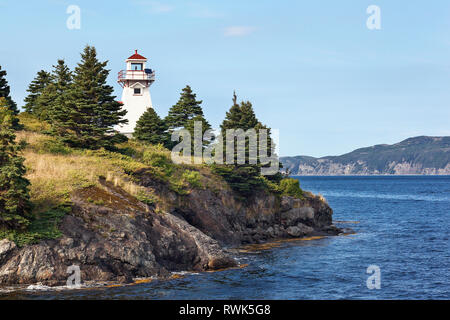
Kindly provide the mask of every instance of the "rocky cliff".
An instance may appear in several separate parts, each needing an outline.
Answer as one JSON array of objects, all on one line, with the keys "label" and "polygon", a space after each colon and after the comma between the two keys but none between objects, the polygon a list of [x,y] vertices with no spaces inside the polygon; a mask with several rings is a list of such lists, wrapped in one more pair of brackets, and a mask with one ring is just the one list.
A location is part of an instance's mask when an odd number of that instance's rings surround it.
[{"label": "rocky cliff", "polygon": [[295,175],[450,175],[450,137],[414,137],[393,145],[378,145],[366,148],[358,149],[350,153],[339,156],[333,156],[317,158],[307,156],[287,157],[280,158],[285,170],[289,170],[290,174]]},{"label": "rocky cliff", "polygon": [[72,211],[59,222],[63,236],[54,240],[44,240],[37,244],[19,247],[13,242],[5,239],[0,241],[0,284],[8,285],[41,283],[47,285],[64,285],[68,277],[67,268],[72,265],[80,266],[82,282],[130,282],[139,277],[168,277],[171,272],[188,270],[203,271],[237,266],[237,263],[225,248],[242,244],[259,243],[273,239],[299,237],[310,235],[338,234],[340,230],[332,225],[332,210],[322,198],[306,193],[303,199],[276,196],[263,192],[244,202],[237,200],[230,189],[214,190],[210,188],[194,190],[188,194],[181,195],[171,191],[166,185],[154,179],[152,174],[143,169],[137,175],[137,179],[142,186],[156,193],[163,200],[160,205],[146,205],[120,188],[105,180],[100,180],[100,186],[91,186],[72,193]]}]

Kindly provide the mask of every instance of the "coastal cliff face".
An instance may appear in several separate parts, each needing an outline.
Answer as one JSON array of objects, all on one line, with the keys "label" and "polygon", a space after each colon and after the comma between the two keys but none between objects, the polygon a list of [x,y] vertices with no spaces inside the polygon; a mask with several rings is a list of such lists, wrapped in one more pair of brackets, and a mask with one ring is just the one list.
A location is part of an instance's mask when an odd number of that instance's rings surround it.
[{"label": "coastal cliff face", "polygon": [[63,236],[54,240],[47,240],[20,248],[13,242],[5,239],[0,241],[0,284],[9,285],[41,283],[45,285],[65,285],[68,277],[67,268],[73,265],[80,266],[82,283],[116,282],[127,283],[139,277],[169,277],[171,272],[182,271],[208,271],[237,266],[237,263],[224,247],[268,241],[272,239],[299,237],[310,235],[336,235],[341,231],[332,225],[332,210],[322,198],[306,193],[304,199],[296,199],[289,197],[280,197],[262,192],[245,202],[236,200],[231,190],[226,189],[218,190],[207,189],[195,190],[186,195],[180,195],[169,190],[166,185],[157,182],[144,170],[138,174],[141,185],[158,194],[164,201],[162,207],[144,204],[120,188],[109,182],[101,181],[101,187],[93,186],[72,193],[72,211],[64,217],[60,224]]},{"label": "coastal cliff face", "polygon": [[305,156],[289,157],[285,157],[281,158],[284,168],[288,170],[293,175],[450,175],[450,137],[417,137],[408,139],[393,145],[378,145],[366,148],[359,149],[345,155],[319,158]]}]

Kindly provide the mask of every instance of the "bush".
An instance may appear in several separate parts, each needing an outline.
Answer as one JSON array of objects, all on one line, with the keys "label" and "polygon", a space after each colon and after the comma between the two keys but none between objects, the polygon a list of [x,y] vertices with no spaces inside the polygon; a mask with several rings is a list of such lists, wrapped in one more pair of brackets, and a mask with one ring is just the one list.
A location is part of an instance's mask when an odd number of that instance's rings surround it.
[{"label": "bush", "polygon": [[47,139],[49,140],[44,140],[42,143],[42,151],[44,151],[44,153],[58,154],[63,155],[67,155],[72,153],[72,149],[59,140]]},{"label": "bush", "polygon": [[0,230],[0,239],[6,238],[16,243],[20,247],[30,244],[34,244],[38,243],[42,240],[49,239],[56,239],[62,236],[62,232],[60,231],[58,226],[65,214],[69,213],[71,209],[70,206],[60,206],[41,213],[39,216],[32,219],[27,229],[23,231],[13,230]]},{"label": "bush", "polygon": [[25,131],[36,132],[40,133],[47,132],[49,131],[51,126],[48,122],[41,120],[39,120],[35,115],[25,112],[23,112],[18,115],[21,125],[23,125]]},{"label": "bush", "polygon": [[212,165],[212,171],[216,174],[221,175],[224,179],[232,189],[234,191],[240,196],[238,197],[244,198],[253,195],[256,191],[266,189],[266,181],[261,175],[260,177],[258,169],[256,166],[246,165],[239,166],[221,165]]},{"label": "bush", "polygon": [[188,182],[193,188],[197,188],[199,189],[203,188],[203,186],[201,182],[201,177],[200,173],[196,171],[195,171],[188,170],[184,171],[182,176],[184,180]]},{"label": "bush", "polygon": [[280,186],[279,188],[283,195],[291,196],[299,199],[303,198],[303,192],[300,186],[299,180],[292,178],[286,178],[280,181]]},{"label": "bush", "polygon": [[148,205],[153,205],[157,202],[156,201],[155,197],[151,194],[143,190],[142,190],[137,193],[136,198],[140,201]]}]

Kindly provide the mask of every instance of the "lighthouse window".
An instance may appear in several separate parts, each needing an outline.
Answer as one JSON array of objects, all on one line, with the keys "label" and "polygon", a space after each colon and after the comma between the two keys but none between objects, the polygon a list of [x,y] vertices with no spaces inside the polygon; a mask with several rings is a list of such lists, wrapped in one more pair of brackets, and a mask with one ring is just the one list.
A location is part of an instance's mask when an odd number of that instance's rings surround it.
[{"label": "lighthouse window", "polygon": [[143,64],[141,63],[132,63],[131,66],[131,70],[136,71],[142,71],[143,69]]},{"label": "lighthouse window", "polygon": [[134,91],[135,96],[136,95],[140,95],[141,93],[141,88],[135,88]]}]

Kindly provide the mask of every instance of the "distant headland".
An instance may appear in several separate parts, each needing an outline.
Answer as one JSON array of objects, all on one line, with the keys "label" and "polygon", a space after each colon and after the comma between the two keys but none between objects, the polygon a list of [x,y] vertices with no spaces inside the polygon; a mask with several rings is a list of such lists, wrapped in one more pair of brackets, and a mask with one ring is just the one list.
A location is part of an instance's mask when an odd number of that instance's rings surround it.
[{"label": "distant headland", "polygon": [[280,158],[285,170],[292,175],[322,175],[326,176],[341,175],[450,175],[450,137],[436,137],[420,136],[407,139],[401,142],[391,145],[384,144],[358,149],[346,154],[338,156],[329,156],[318,158],[307,156],[283,157]]}]

